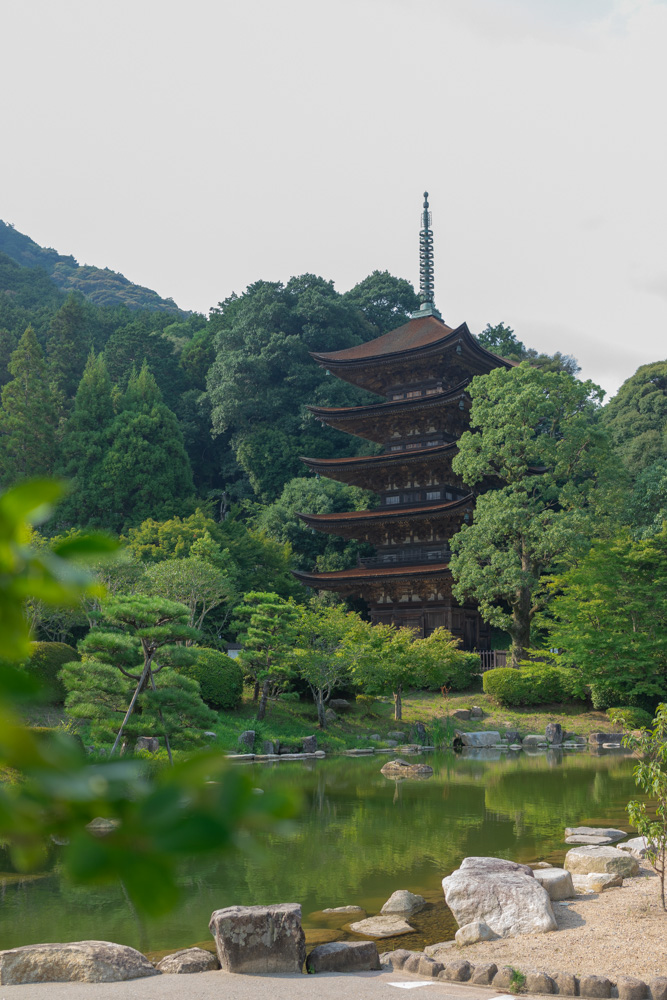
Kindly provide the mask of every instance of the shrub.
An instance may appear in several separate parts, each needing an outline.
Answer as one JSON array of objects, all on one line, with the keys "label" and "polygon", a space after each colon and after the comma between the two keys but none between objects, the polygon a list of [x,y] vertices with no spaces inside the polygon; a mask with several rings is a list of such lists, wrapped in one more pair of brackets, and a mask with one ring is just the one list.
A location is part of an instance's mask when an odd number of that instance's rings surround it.
[{"label": "shrub", "polygon": [[486,672],[483,676],[483,691],[496,698],[501,705],[508,707],[540,704],[567,700],[573,697],[573,679],[572,672],[566,668],[540,665],[516,670],[512,668],[497,668]]},{"label": "shrub", "polygon": [[179,672],[199,682],[202,700],[213,709],[236,709],[241,704],[243,688],[243,673],[239,664],[226,654],[212,648],[199,648],[192,650],[196,656],[193,663],[180,667]]},{"label": "shrub", "polygon": [[81,657],[75,649],[67,644],[58,642],[31,642],[29,659],[22,664],[22,668],[42,686],[45,701],[55,704],[63,704],[66,693],[65,688],[58,675],[65,663],[80,661]]},{"label": "shrub", "polygon": [[457,650],[453,656],[431,670],[427,685],[426,690],[438,691],[444,686],[453,691],[462,691],[471,687],[476,677],[480,672],[480,658],[478,653],[469,653]]},{"label": "shrub", "polygon": [[607,714],[612,724],[619,725],[623,728],[631,730],[651,727],[653,724],[653,716],[648,712],[638,707],[625,706],[610,708],[607,710]]}]

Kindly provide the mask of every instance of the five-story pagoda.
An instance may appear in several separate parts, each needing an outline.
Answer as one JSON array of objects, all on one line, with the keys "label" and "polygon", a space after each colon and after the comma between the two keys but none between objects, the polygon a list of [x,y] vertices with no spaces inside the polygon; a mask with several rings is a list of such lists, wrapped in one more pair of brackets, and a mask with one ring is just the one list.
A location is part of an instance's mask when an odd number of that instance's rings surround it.
[{"label": "five-story pagoda", "polygon": [[454,329],[444,323],[434,304],[433,267],[433,236],[426,192],[420,232],[420,308],[407,323],[369,342],[337,352],[311,355],[317,363],[335,376],[385,397],[386,402],[343,408],[309,407],[321,422],[384,446],[382,454],[366,457],[328,459],[304,458],[305,464],[315,473],[378,493],[380,507],[372,510],[300,516],[313,529],[374,544],[376,555],[345,571],[294,573],[307,586],[365,599],[373,621],[410,627],[423,637],[442,625],[460,639],[465,649],[489,649],[490,632],[474,605],[460,605],[452,598],[449,540],[473,514],[475,498],[451,469],[459,436],[468,428],[470,400],[464,390],[472,377],[512,363],[485,350],[470,333],[465,323]]}]

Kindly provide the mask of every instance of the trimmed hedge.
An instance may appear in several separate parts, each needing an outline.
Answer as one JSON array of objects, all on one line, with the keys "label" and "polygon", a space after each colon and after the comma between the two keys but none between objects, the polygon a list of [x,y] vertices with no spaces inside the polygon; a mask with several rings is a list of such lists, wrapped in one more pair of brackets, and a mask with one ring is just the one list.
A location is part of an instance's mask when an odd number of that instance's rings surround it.
[{"label": "trimmed hedge", "polygon": [[640,708],[629,706],[615,707],[607,709],[607,714],[611,722],[629,730],[652,727],[653,723],[653,716],[648,712]]},{"label": "trimmed hedge", "polygon": [[537,666],[518,670],[511,668],[496,668],[483,673],[483,691],[496,698],[502,706],[509,707],[540,704],[570,700],[574,697],[572,689],[572,673],[566,667]]},{"label": "trimmed hedge", "polygon": [[212,708],[218,710],[226,710],[238,708],[242,702],[243,684],[243,675],[240,665],[226,654],[211,648],[196,648],[191,650],[196,657],[193,663],[179,668],[179,672],[199,682],[202,700]]},{"label": "trimmed hedge", "polygon": [[54,704],[63,704],[66,694],[66,690],[58,675],[62,667],[67,663],[81,660],[80,654],[72,647],[67,644],[58,642],[31,642],[29,659],[22,664],[22,668],[42,686],[45,700]]}]

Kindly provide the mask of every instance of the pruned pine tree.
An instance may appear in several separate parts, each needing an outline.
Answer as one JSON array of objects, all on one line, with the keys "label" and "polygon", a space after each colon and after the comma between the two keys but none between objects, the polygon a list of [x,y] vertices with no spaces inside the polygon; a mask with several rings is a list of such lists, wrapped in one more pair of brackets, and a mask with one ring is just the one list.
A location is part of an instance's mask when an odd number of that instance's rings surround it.
[{"label": "pruned pine tree", "polygon": [[271,592],[250,592],[245,595],[244,600],[235,610],[243,630],[237,638],[243,647],[239,660],[246,674],[255,684],[255,698],[261,693],[256,720],[263,721],[272,684],[280,684],[288,677],[291,667],[291,655],[296,633],[297,607],[292,601],[286,601]]},{"label": "pruned pine tree", "polygon": [[79,646],[84,658],[80,664],[68,664],[62,675],[68,694],[65,705],[69,715],[93,718],[99,735],[107,736],[118,727],[111,754],[115,751],[124,733],[157,732],[163,734],[170,761],[172,760],[170,739],[176,737],[187,742],[196,742],[196,730],[212,724],[216,716],[202,702],[197,683],[181,677],[171,667],[192,658],[192,653],[177,643],[196,638],[200,634],[188,625],[189,610],[179,603],[147,596],[127,596],[106,603],[103,608],[103,626],[92,629]]}]

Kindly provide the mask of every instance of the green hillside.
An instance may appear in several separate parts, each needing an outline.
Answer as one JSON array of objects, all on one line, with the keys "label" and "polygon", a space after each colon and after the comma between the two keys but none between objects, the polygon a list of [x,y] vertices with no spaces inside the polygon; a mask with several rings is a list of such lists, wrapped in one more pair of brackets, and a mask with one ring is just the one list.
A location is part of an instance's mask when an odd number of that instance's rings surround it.
[{"label": "green hillside", "polygon": [[132,309],[145,309],[177,313],[181,312],[172,298],[164,299],[152,290],[133,283],[119,273],[106,268],[78,264],[74,257],[62,255],[55,250],[41,247],[29,237],[21,233],[11,225],[0,220],[0,253],[5,254],[22,267],[33,269],[42,268],[57,288],[65,292],[78,292],[98,306],[114,306],[123,305]]}]

